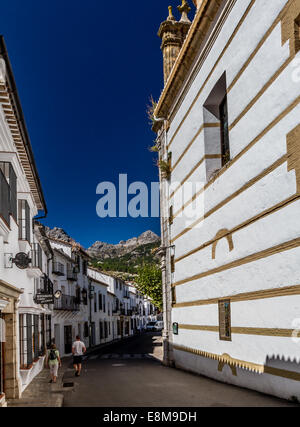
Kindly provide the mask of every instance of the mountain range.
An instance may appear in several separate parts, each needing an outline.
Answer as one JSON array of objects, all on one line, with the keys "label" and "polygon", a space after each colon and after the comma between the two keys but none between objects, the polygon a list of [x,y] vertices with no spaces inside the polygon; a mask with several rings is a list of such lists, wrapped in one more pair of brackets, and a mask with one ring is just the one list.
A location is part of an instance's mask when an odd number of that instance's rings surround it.
[{"label": "mountain range", "polygon": [[[135,274],[140,266],[147,264],[158,264],[159,260],[156,255],[153,254],[153,249],[160,245],[160,237],[151,231],[149,230],[136,237],[134,237],[126,241],[121,241],[117,244],[112,244],[100,241],[96,241],[91,247],[86,250],[92,259],[92,265],[104,271],[110,272]],[[61,228],[56,227],[52,229],[46,227],[46,232],[49,237],[58,240],[64,241],[68,243],[75,243],[75,240],[71,237]]]}]

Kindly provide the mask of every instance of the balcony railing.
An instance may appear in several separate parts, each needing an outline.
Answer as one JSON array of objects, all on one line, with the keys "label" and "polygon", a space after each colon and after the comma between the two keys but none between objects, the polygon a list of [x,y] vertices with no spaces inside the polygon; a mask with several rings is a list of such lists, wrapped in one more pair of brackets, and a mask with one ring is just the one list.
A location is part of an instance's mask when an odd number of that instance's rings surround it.
[{"label": "balcony railing", "polygon": [[52,282],[47,275],[45,275],[41,277],[39,281],[39,286],[37,290],[37,293],[47,295],[52,295],[53,293],[53,284]]},{"label": "balcony railing", "polygon": [[58,276],[64,276],[65,272],[65,269],[63,264],[59,262],[53,261],[52,273]]},{"label": "balcony railing", "polygon": [[67,279],[72,281],[76,281],[77,279],[77,272],[76,272],[72,269],[67,269]]},{"label": "balcony railing", "polygon": [[80,309],[80,305],[78,299],[75,297],[74,296],[62,295],[60,299],[56,299],[54,304],[54,308],[55,310],[74,311],[79,311]]},{"label": "balcony railing", "polygon": [[53,294],[54,290],[52,281],[51,281],[47,275],[45,275],[39,278],[34,299],[37,304],[53,304],[54,298]]},{"label": "balcony railing", "polygon": [[0,170],[0,214],[8,225],[10,224],[10,187],[1,169]]},{"label": "balcony railing", "polygon": [[32,244],[31,257],[32,261],[31,262],[32,268],[39,268],[41,271],[42,269],[42,251],[41,247],[38,243],[34,243]]}]

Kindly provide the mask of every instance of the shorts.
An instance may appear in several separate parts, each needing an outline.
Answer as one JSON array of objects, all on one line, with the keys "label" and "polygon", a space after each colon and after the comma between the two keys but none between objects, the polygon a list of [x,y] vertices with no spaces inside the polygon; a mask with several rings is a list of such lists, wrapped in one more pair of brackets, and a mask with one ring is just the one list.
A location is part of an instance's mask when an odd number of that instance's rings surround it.
[{"label": "shorts", "polygon": [[54,364],[50,364],[49,366],[50,370],[50,374],[55,377],[59,376],[58,375],[58,367],[59,367],[58,363]]},{"label": "shorts", "polygon": [[82,361],[83,357],[81,356],[74,356],[73,359],[73,364],[75,365],[82,364]]}]

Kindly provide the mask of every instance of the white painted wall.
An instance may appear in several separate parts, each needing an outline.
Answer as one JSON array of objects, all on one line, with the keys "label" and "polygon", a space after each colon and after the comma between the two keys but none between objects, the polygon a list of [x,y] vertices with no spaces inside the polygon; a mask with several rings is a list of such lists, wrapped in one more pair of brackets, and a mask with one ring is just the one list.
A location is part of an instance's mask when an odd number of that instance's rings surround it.
[{"label": "white painted wall", "polygon": [[[295,170],[288,172],[287,161],[260,180],[255,179],[287,153],[286,135],[299,125],[300,106],[296,105],[276,123],[272,122],[297,99],[300,93],[299,85],[291,79],[293,68],[290,63],[274,80],[263,94],[230,131],[230,150],[232,159],[241,154],[240,158],[227,169],[198,197],[199,205],[192,220],[182,216],[176,216],[170,229],[171,239],[175,239],[175,257],[179,258],[213,239],[222,228],[230,230],[295,195],[297,190]],[[172,282],[187,280],[187,283],[176,287],[177,303],[225,297],[242,293],[299,285],[299,247],[195,280],[190,280],[194,276],[300,237],[300,202],[297,200],[291,204],[240,229],[232,234],[234,249],[229,253],[227,240],[223,239],[217,244],[216,259],[212,259],[212,244],[177,262]],[[188,88],[171,122],[167,135],[168,143],[173,139],[170,148],[173,166],[183,157],[173,171],[169,187],[169,196],[206,154],[216,154],[219,129],[205,129],[196,137],[197,133],[209,118],[202,107],[224,71],[229,87],[286,4],[288,0],[256,1],[220,60],[220,55],[250,3],[246,0],[235,3],[212,47],[203,62],[199,51],[199,65],[195,76],[189,76],[186,84]],[[275,361],[283,369],[299,372],[299,346],[289,338],[233,334],[232,342],[220,341],[218,332],[182,330],[173,338],[175,344],[220,355],[226,353],[235,358],[254,363],[270,365],[272,357],[294,360],[294,363]],[[290,56],[289,42],[282,45],[281,23],[277,23],[228,94],[229,125],[233,123],[259,93]],[[293,329],[293,320],[299,317],[300,300],[298,296],[284,297],[232,303],[232,327]],[[224,381],[284,397],[299,396],[299,382],[272,376],[266,374],[260,376],[238,369],[238,376],[234,378],[226,367],[222,373],[217,372],[217,363],[208,359],[175,350],[174,355],[177,366]],[[173,309],[172,320],[180,324],[212,326],[219,326],[218,304]],[[168,211],[172,204],[175,215],[197,192],[195,185],[189,197],[177,191],[173,197],[166,201],[161,211]],[[189,181],[195,184],[199,182],[206,184],[214,165],[207,160],[191,174]],[[203,221],[202,216],[215,208],[219,208]],[[241,192],[240,190],[252,180],[257,181]],[[189,229],[190,224],[200,220],[198,226]],[[204,84],[215,64],[217,64],[208,81]],[[183,213],[189,214],[190,205]],[[251,144],[249,151],[241,152]],[[236,198],[227,200],[237,192]],[[222,207],[217,206],[225,201]]]}]

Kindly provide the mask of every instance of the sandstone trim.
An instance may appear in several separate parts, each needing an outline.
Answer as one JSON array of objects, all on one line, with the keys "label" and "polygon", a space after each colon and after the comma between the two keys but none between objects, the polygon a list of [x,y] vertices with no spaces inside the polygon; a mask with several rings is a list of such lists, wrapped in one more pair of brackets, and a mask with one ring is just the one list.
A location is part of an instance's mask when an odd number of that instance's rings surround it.
[{"label": "sandstone trim", "polygon": [[215,241],[212,246],[212,259],[216,259],[216,248],[218,243],[221,239],[226,238],[228,242],[229,248],[230,253],[234,248],[232,233],[227,229],[222,229],[216,234]]},{"label": "sandstone trim", "polygon": [[258,300],[265,299],[276,298],[285,296],[289,296],[300,295],[300,285],[295,285],[297,286],[292,286],[280,288],[276,288],[265,290],[261,290],[252,292],[242,293],[236,295],[232,295],[218,298],[214,298],[203,300],[199,300],[190,302],[180,303],[173,304],[173,308],[184,308],[197,306],[212,305],[217,305],[220,300],[230,300],[232,303],[237,302]]},{"label": "sandstone trim", "polygon": [[[180,237],[185,234],[191,229],[192,229],[197,225],[224,206],[232,200],[241,194],[266,176],[271,173],[287,161],[287,155],[285,155],[279,159],[265,170],[255,177],[253,178],[235,192],[219,203],[202,216],[171,240],[172,244]],[[205,191],[205,186],[194,196],[193,200],[195,200],[199,195]],[[187,202],[188,203],[184,205],[183,210],[191,203]],[[179,211],[174,214],[174,218],[179,215]]]},{"label": "sandstone trim", "polygon": [[187,278],[177,282],[172,285],[174,286],[178,286],[203,278],[227,270],[234,268],[268,257],[272,256],[278,253],[290,250],[296,248],[300,246],[300,238],[297,238],[290,241],[280,244],[259,252],[255,253],[245,257],[223,265],[221,266],[207,271]]},{"label": "sandstone trim", "polygon": [[288,171],[296,170],[295,171],[296,175],[297,189],[297,193],[300,194],[300,125],[299,125],[291,131],[287,136],[287,141],[288,163]]},{"label": "sandstone trim", "polygon": [[[204,191],[210,186],[222,175],[234,164],[246,153],[258,142],[272,129],[285,117],[295,108],[297,107],[300,102],[300,96],[298,96],[282,113],[278,116],[255,138],[239,153],[225,166],[206,184],[202,190],[195,194],[191,200],[187,202],[181,210],[177,212],[177,215],[187,206],[191,203]],[[176,240],[172,240],[173,243]]]},{"label": "sandstone trim", "polygon": [[182,346],[174,344],[173,347],[174,350],[185,352],[193,354],[227,364],[227,365],[236,367],[242,369],[248,370],[260,374],[269,374],[275,376],[284,378],[296,381],[300,381],[300,373],[291,371],[274,368],[272,367],[254,363],[232,358],[231,356],[224,354],[225,355],[220,355]]},{"label": "sandstone trim", "polygon": [[[235,227],[228,231],[228,234],[232,234],[265,217],[272,214],[294,202],[299,199],[299,195],[294,195],[272,207],[247,220]],[[175,261],[175,263],[180,261],[192,255],[210,245],[214,243],[221,238],[227,237],[225,236],[221,237],[217,237],[204,243],[198,247],[179,257]]]}]

